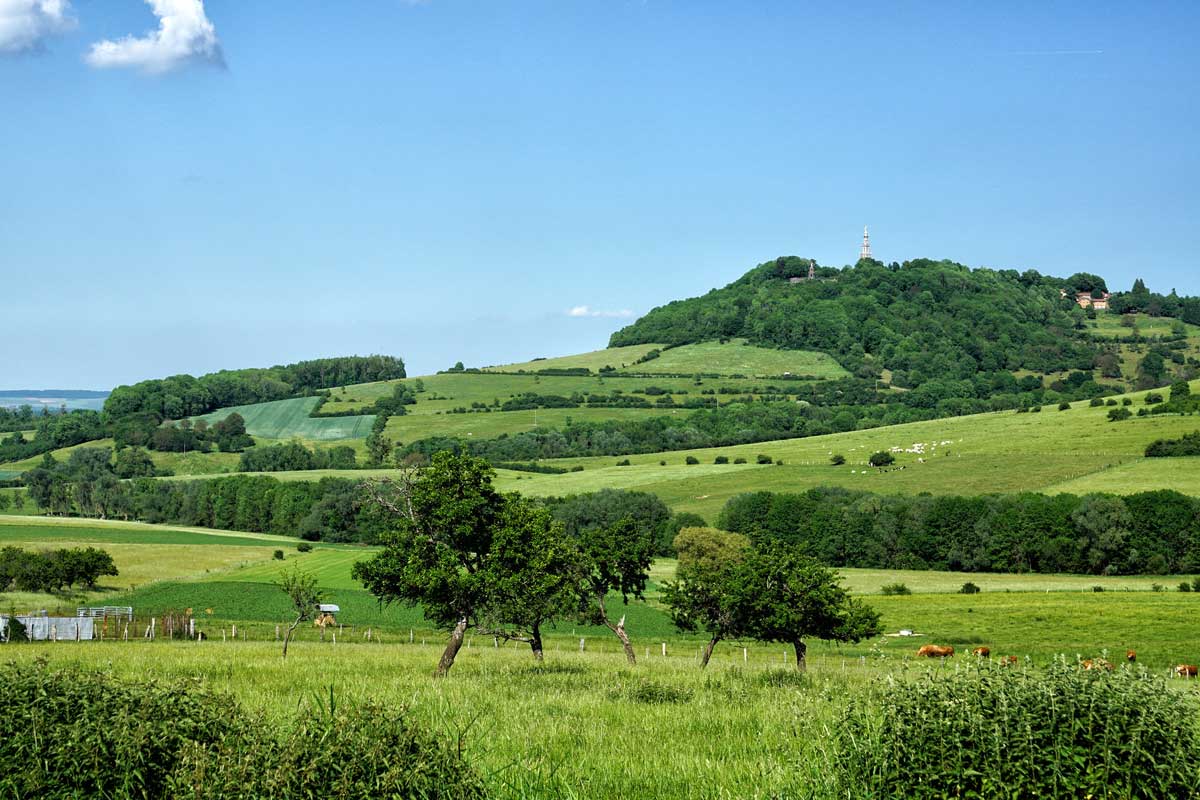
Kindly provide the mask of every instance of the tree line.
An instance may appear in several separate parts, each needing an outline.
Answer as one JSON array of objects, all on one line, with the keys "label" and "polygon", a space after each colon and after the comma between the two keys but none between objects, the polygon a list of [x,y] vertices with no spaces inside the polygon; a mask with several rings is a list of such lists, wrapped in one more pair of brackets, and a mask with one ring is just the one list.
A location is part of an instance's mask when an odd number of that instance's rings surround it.
[{"label": "tree line", "polygon": [[19,429],[7,437],[0,437],[0,463],[26,459],[63,447],[67,447],[105,437],[106,429],[100,414],[89,410],[76,410],[63,413],[39,416],[34,424],[34,436],[28,440]]},{"label": "tree line", "polygon": [[0,548],[0,592],[16,591],[56,593],[74,586],[89,590],[94,589],[99,578],[119,574],[111,556],[108,552],[94,547],[31,551],[12,546]]},{"label": "tree line", "polygon": [[[528,644],[536,660],[543,657],[543,632],[556,622],[574,620],[606,625],[619,640],[630,664],[637,660],[623,617],[613,620],[606,601],[610,594],[620,594],[624,603],[644,597],[654,548],[649,530],[628,517],[597,516],[585,510],[564,523],[543,504],[516,494],[501,494],[492,486],[492,472],[484,460],[439,452],[428,468],[405,472],[398,480],[371,483],[373,503],[387,515],[391,524],[381,538],[382,551],[354,566],[351,574],[383,602],[420,606],[427,619],[450,634],[434,674],[447,675],[469,630]],[[836,583],[836,576],[793,548],[774,541],[744,555],[744,568],[722,574],[718,583],[711,573],[685,573],[682,582],[686,587],[707,580],[706,591],[722,596],[727,607],[736,608],[736,626],[721,629],[726,635],[788,642],[796,648],[798,668],[802,668],[808,638],[856,640],[878,631],[878,615],[850,598]],[[698,612],[679,617],[684,624],[703,625]]]},{"label": "tree line", "polygon": [[800,493],[754,492],[730,498],[716,522],[722,530],[796,544],[825,564],[847,567],[948,570],[974,572],[1032,572],[1092,574],[1170,574],[1200,571],[1200,500],[1174,491],[1160,490],[1120,496],[1101,494],[1050,496],[1032,493],[968,496],[887,496],[836,488],[819,488]]},{"label": "tree line", "polygon": [[196,377],[184,374],[116,387],[105,402],[103,413],[106,421],[113,425],[153,419],[155,425],[163,421],[201,415],[217,409],[307,395],[332,386],[405,378],[404,361],[394,356],[373,355],[318,359],[271,367],[221,371]]}]

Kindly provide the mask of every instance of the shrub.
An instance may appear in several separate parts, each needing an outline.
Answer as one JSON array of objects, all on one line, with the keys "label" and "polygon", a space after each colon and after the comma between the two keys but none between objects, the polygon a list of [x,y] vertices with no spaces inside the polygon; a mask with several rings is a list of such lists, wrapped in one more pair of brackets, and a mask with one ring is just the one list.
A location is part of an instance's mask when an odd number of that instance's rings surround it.
[{"label": "shrub", "polygon": [[331,696],[328,708],[320,707],[303,712],[287,736],[279,739],[252,730],[226,739],[214,754],[185,752],[174,781],[175,796],[209,800],[231,797],[267,797],[285,800],[319,797],[398,797],[432,800],[447,798],[470,800],[485,796],[480,780],[455,749],[446,747],[406,719],[404,710],[367,704],[346,709],[336,707]]},{"label": "shrub", "polygon": [[846,464],[846,459],[844,455],[840,454],[835,454],[831,456],[830,461],[831,465],[836,466],[840,466]]},{"label": "shrub", "polygon": [[1111,398],[1106,401],[1105,405],[1108,406],[1117,406],[1118,404],[1117,400],[1115,399],[1111,399]]},{"label": "shrub", "polygon": [[976,594],[981,592],[980,587],[971,581],[966,581],[961,587],[958,593],[965,594]]},{"label": "shrub", "polygon": [[1033,406],[1028,410],[1032,413],[1039,413],[1043,410],[1041,406]]},{"label": "shrub", "polygon": [[688,465],[696,465],[700,463],[698,458],[689,455],[685,459],[685,463]]},{"label": "shrub", "polygon": [[835,730],[834,765],[842,796],[904,798],[981,797],[1090,797],[1155,798],[1192,796],[1200,781],[1200,748],[1195,747],[1197,704],[1194,697],[1169,690],[1164,679],[1139,670],[1085,671],[1063,659],[1044,671],[1002,669],[987,663],[944,674],[928,673],[913,681],[887,682],[871,700],[854,701]]},{"label": "shrub", "polygon": [[1181,581],[1178,587],[1180,592],[1191,592],[1192,588],[1190,582],[1186,581]]},{"label": "shrub", "polygon": [[1115,422],[1122,421],[1130,418],[1132,414],[1128,408],[1118,407],[1109,410],[1107,416],[1110,422]]},{"label": "shrub", "polygon": [[911,591],[903,582],[898,582],[883,585],[880,590],[882,594],[886,596],[907,595],[911,595]]},{"label": "shrub", "polygon": [[771,456],[764,454],[758,454],[756,457],[756,464],[762,465],[771,464],[773,460]]},{"label": "shrub", "polygon": [[890,465],[895,462],[895,458],[890,452],[884,451],[879,451],[871,455],[868,463],[874,467],[882,467]]},{"label": "shrub", "polygon": [[1131,406],[1132,404],[1132,399],[1128,397],[1126,397],[1122,399],[1122,406]]},{"label": "shrub", "polygon": [[728,464],[729,460],[727,456],[719,455],[714,458],[714,464]]},{"label": "shrub", "polygon": [[630,466],[631,461],[628,458],[617,461],[615,466]]},{"label": "shrub", "polygon": [[1151,405],[1164,402],[1164,398],[1160,393],[1150,392],[1145,396],[1144,401],[1147,405]]},{"label": "shrub", "polygon": [[1092,399],[1089,404],[1090,407],[1101,407],[1105,405],[1105,399],[1097,397]]},{"label": "shrub", "polygon": [[735,464],[743,464],[747,463],[746,458],[742,457],[736,457],[733,462]]},{"label": "shrub", "polygon": [[1095,593],[1100,593],[1104,591],[1104,587],[1101,585],[1093,585],[1091,590]]},{"label": "shrub", "polygon": [[279,549],[275,549],[273,553],[273,558],[276,560],[284,560],[285,556],[283,550]]},{"label": "shrub", "polygon": [[1069,402],[1063,400],[1058,406],[1058,411],[1065,411],[1070,410],[1071,406]]},{"label": "shrub", "polygon": [[211,748],[243,722],[230,708],[230,700],[211,693],[190,682],[173,685],[150,682],[138,684],[121,681],[104,672],[86,672],[75,667],[49,668],[44,660],[26,664],[8,664],[0,669],[0,706],[6,710],[0,717],[0,758],[7,767],[0,779],[0,793],[12,797],[35,797],[51,800],[84,797],[163,797],[178,754],[186,748],[201,752]]},{"label": "shrub", "polygon": [[576,465],[571,467],[569,471],[572,472],[580,472],[584,471],[584,467],[581,465]]},{"label": "shrub", "polygon": [[307,542],[302,542],[297,545],[297,551],[304,553],[311,552],[313,549],[313,545]]},{"label": "shrub", "polygon": [[1200,592],[1200,575],[1192,580],[1193,591]]}]

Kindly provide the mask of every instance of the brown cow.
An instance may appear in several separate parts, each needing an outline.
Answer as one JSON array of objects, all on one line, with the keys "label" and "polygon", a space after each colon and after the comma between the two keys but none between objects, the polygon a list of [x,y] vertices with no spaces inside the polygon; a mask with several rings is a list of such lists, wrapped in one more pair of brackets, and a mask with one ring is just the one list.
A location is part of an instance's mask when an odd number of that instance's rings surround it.
[{"label": "brown cow", "polygon": [[983,646],[974,649],[971,651],[974,656],[981,658],[990,658],[990,650],[987,646]]},{"label": "brown cow", "polygon": [[946,658],[954,655],[954,648],[951,646],[941,646],[929,644],[921,646],[917,653],[917,657],[942,658]]},{"label": "brown cow", "polygon": [[1126,653],[1126,658],[1128,662],[1132,663],[1136,662],[1136,651],[1132,649],[1128,649]]},{"label": "brown cow", "polygon": [[1196,677],[1198,669],[1196,665],[1181,664],[1174,667],[1174,673],[1176,677],[1192,678]]},{"label": "brown cow", "polygon": [[1010,655],[1001,657],[999,662],[1001,666],[1014,666],[1018,664],[1019,660],[1017,656],[1013,655]]},{"label": "brown cow", "polygon": [[1081,662],[1082,669],[1087,670],[1107,670],[1111,671],[1113,669],[1113,665],[1105,659],[1099,658],[1095,659],[1086,659]]}]

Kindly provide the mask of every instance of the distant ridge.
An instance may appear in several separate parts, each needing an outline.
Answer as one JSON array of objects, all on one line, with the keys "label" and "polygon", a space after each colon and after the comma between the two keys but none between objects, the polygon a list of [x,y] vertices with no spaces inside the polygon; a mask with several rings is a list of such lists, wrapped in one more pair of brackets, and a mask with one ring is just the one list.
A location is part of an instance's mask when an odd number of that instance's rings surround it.
[{"label": "distant ridge", "polygon": [[0,389],[0,396],[14,396],[30,398],[41,398],[86,399],[107,397],[110,393],[109,391],[65,389],[22,389],[6,390]]}]

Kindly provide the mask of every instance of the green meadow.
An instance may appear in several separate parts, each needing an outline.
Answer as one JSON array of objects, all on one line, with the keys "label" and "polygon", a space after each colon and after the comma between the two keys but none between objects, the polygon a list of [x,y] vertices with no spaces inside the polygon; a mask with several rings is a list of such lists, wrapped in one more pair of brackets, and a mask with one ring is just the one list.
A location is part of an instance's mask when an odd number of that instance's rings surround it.
[{"label": "green meadow", "polygon": [[373,415],[336,418],[322,418],[309,416],[320,400],[315,397],[308,397],[267,402],[221,409],[196,418],[205,420],[211,425],[236,411],[244,418],[247,432],[253,436],[274,439],[298,438],[311,441],[330,441],[344,439],[362,438],[369,434],[374,421]]}]

